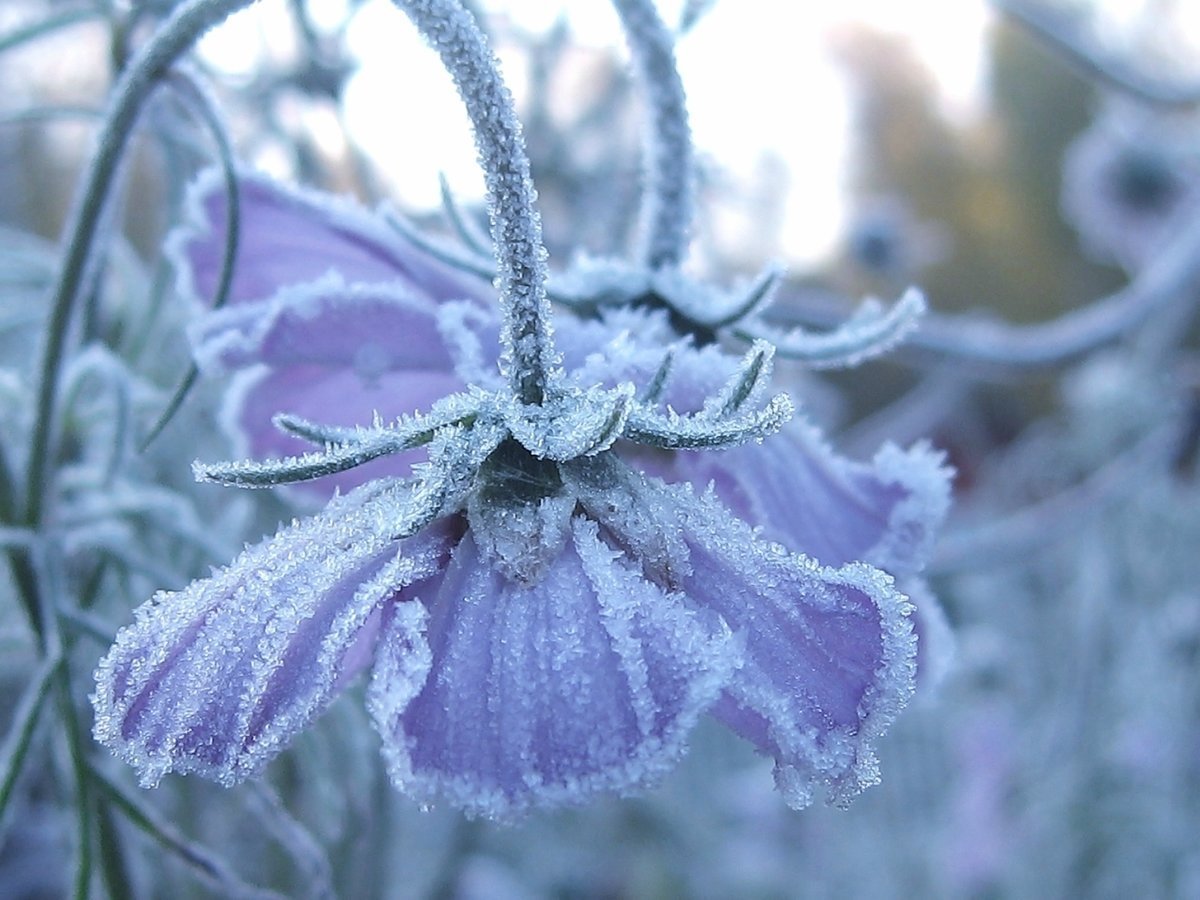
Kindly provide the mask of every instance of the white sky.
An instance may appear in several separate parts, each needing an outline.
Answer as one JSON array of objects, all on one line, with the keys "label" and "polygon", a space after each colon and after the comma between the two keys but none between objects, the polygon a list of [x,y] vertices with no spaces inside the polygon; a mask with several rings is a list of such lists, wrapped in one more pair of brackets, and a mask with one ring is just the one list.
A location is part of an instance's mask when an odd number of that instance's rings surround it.
[{"label": "white sky", "polygon": [[[990,14],[981,0],[722,0],[679,46],[679,60],[698,148],[736,178],[749,178],[764,151],[788,160],[791,168],[783,227],[783,256],[799,263],[814,261],[829,251],[843,224],[850,106],[844,78],[823,43],[831,30],[855,21],[905,36],[937,78],[948,114],[970,117],[980,93],[983,37]],[[385,170],[401,203],[429,205],[437,203],[437,173],[445,172],[457,195],[476,198],[483,190],[467,123],[448,76],[390,0],[370,0],[347,32],[351,50],[362,62],[345,95],[347,124],[359,145]],[[483,0],[488,13],[506,12],[527,28],[545,27],[564,12],[582,42],[624,46],[615,14],[607,0]],[[206,38],[208,57],[235,71],[261,54],[266,35],[278,36],[284,0],[265,0]],[[317,18],[338,22],[345,0],[319,0],[313,6]],[[671,22],[682,4],[677,0],[662,0],[663,14]],[[509,65],[510,84],[519,95],[519,66]]]}]

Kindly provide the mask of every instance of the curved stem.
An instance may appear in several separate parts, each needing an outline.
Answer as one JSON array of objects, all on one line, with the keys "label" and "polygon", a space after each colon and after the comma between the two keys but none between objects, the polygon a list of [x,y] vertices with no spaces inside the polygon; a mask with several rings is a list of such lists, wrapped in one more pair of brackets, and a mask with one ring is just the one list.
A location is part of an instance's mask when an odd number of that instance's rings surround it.
[{"label": "curved stem", "polygon": [[[979,364],[984,371],[1011,372],[1042,369],[1065,365],[1101,346],[1120,340],[1169,305],[1193,302],[1190,290],[1200,282],[1200,215],[1181,228],[1146,267],[1124,288],[1043,323],[1020,325],[971,314],[926,314],[918,327],[905,340],[906,349],[923,351],[940,359]],[[798,322],[827,325],[839,315],[824,304],[804,308],[802,301],[789,302],[787,322],[772,314],[769,322],[788,325]]]},{"label": "curved stem", "polygon": [[677,266],[686,254],[693,211],[693,151],[684,90],[674,56],[674,40],[651,0],[613,0],[624,29],[647,106],[644,146],[640,257],[653,269]]},{"label": "curved stem", "polygon": [[1109,87],[1122,91],[1145,103],[1168,108],[1189,108],[1200,104],[1200,82],[1173,82],[1156,79],[1105,49],[1096,41],[1089,38],[1078,20],[1045,8],[1045,4],[1028,2],[1024,0],[990,0],[994,8],[1064,55],[1068,60]]},{"label": "curved stem", "polygon": [[1050,321],[1034,325],[1013,325],[997,322],[967,322],[964,317],[930,316],[911,337],[910,343],[946,357],[956,357],[1009,368],[1039,368],[1063,364],[1126,335],[1170,303],[1191,301],[1188,288],[1200,281],[1200,216],[1189,222],[1125,288]]},{"label": "curved stem", "polygon": [[103,213],[122,156],[131,136],[143,103],[175,61],[209,29],[255,0],[192,0],[179,8],[130,63],[114,89],[114,99],[99,138],[98,147],[67,228],[67,244],[51,296],[51,310],[41,362],[39,387],[36,402],[37,418],[32,431],[26,482],[24,522],[32,528],[40,524],[47,490],[47,470],[55,454],[54,424],[56,420],[60,370],[73,315],[86,281],[86,276]]},{"label": "curved stem", "polygon": [[525,404],[540,404],[544,398],[549,373],[557,364],[549,325],[551,312],[546,293],[546,254],[542,241],[540,218],[535,208],[529,162],[511,94],[500,77],[494,57],[473,17],[458,0],[394,0],[408,15],[438,55],[454,81],[472,122],[479,158],[485,173],[491,229],[498,265],[498,283],[504,320],[502,340],[504,346],[503,363],[514,392]]}]

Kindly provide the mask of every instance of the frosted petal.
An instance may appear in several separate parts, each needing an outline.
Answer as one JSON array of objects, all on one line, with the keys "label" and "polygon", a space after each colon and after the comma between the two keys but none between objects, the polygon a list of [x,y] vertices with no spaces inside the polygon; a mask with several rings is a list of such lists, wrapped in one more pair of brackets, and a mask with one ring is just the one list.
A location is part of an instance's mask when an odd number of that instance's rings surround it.
[{"label": "frosted petal", "polygon": [[212,311],[201,316],[189,331],[197,362],[209,372],[227,371],[259,363],[274,367],[313,364],[352,369],[367,385],[390,370],[451,372],[454,364],[439,334],[438,305],[434,300],[397,285],[348,284],[340,275],[330,274],[317,280],[285,287],[266,301]]},{"label": "frosted petal", "polygon": [[420,596],[429,608],[428,643],[431,653],[428,676],[420,687],[413,676],[421,644],[402,629],[381,639],[370,698],[392,777],[398,787],[424,802],[441,796],[472,814],[505,819],[534,808],[575,804],[596,790],[630,790],[658,777],[682,751],[688,730],[724,685],[739,658],[737,646],[718,619],[694,613],[681,595],[665,592],[643,579],[639,569],[599,539],[595,524],[577,517],[561,556],[536,585],[522,586],[508,581],[485,563],[469,535],[459,546],[436,592]]},{"label": "frosted petal", "polygon": [[230,785],[258,772],[290,738],[320,712],[364,658],[362,643],[372,641],[379,608],[405,585],[444,565],[454,533],[448,525],[425,530],[420,536],[400,543],[393,535],[407,508],[408,486],[394,482],[376,482],[332,503],[325,513],[294,524],[245,551],[230,566],[175,593],[162,592],[135,612],[135,622],[119,632],[116,642],[97,670],[95,737],[140,771],[142,784],[153,785],[168,771],[194,772]]},{"label": "frosted petal", "polygon": [[833,570],[756,538],[745,524],[735,519],[710,495],[688,502],[683,491],[672,491],[680,505],[692,571],[683,588],[692,598],[719,613],[745,641],[745,663],[713,710],[717,717],[776,760],[776,781],[789,804],[799,809],[811,802],[816,785],[826,784],[832,802],[844,803],[879,778],[871,744],[909,699],[913,689],[915,642],[909,617],[911,606],[885,573],[860,563]]},{"label": "frosted petal", "polygon": [[905,450],[886,444],[868,465],[836,455],[815,428],[797,421],[760,444],[748,444],[721,452],[664,455],[630,454],[630,459],[642,469],[671,481],[688,481],[702,491],[710,482],[723,502],[742,518],[764,529],[766,536],[827,565],[837,566],[854,561],[864,561],[898,575],[916,571],[925,565],[934,538],[949,505],[951,471],[944,464],[942,454],[922,443]]},{"label": "frosted petal", "polygon": [[[238,177],[240,212],[239,246],[228,303],[236,304],[269,298],[281,288],[318,279],[333,271],[349,282],[372,283],[399,282],[435,299],[487,297],[491,292],[486,282],[468,277],[431,258],[387,225],[381,216],[348,199],[286,186],[260,173],[242,171]],[[176,266],[182,293],[207,305],[215,293],[225,247],[227,203],[223,174],[215,168],[204,172],[189,188],[186,219],[168,238],[168,252]]]},{"label": "frosted petal", "polygon": [[675,348],[671,372],[660,400],[662,405],[683,413],[699,412],[707,399],[717,392],[738,370],[739,360],[714,344],[697,349],[673,331],[666,312],[624,307],[604,308],[596,319],[582,319],[561,315],[555,318],[556,346],[560,349],[570,382],[582,389],[599,383],[610,387],[628,381],[641,388],[648,384],[659,370],[668,347]]}]

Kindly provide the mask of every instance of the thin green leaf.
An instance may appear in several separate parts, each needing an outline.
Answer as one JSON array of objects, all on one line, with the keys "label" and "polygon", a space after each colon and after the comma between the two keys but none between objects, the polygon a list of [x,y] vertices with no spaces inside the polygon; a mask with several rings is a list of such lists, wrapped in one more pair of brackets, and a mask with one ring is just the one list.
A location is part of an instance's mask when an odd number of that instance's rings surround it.
[{"label": "thin green leaf", "polygon": [[209,849],[189,839],[168,823],[160,819],[157,813],[93,766],[89,771],[92,780],[104,797],[136,827],[162,847],[186,864],[200,879],[218,890],[223,897],[259,900],[284,900],[283,895],[248,884],[236,875]]},{"label": "thin green leaf", "polygon": [[[241,213],[239,188],[231,140],[213,103],[206,92],[190,77],[178,71],[172,73],[171,83],[212,133],[219,157],[225,183],[227,206],[225,240],[217,287],[210,309],[220,309],[227,301],[231,290],[240,239]],[[161,414],[140,444],[140,450],[144,451],[165,428],[180,408],[197,380],[198,372],[196,365],[192,363]]]},{"label": "thin green leaf", "polygon": [[0,754],[0,823],[3,819],[28,752],[39,715],[53,682],[55,673],[62,661],[58,659],[48,659],[41,664],[26,688],[17,707],[3,750]]}]

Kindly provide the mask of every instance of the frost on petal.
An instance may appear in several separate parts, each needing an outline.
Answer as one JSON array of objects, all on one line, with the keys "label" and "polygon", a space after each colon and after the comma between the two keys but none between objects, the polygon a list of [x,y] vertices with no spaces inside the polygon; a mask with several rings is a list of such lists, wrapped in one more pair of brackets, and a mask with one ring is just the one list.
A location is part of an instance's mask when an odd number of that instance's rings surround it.
[{"label": "frost on petal", "polygon": [[739,647],[716,616],[695,613],[681,594],[665,592],[643,578],[639,569],[601,540],[596,524],[577,516],[562,554],[534,586],[511,583],[487,564],[469,535],[458,547],[440,585],[419,597],[428,608],[429,676],[420,681],[422,644],[405,621],[381,639],[369,698],[396,786],[423,802],[441,797],[473,814],[508,819],[532,808],[575,804],[597,790],[626,791],[653,781],[682,753],[689,729],[722,688],[739,660]]},{"label": "frost on petal", "polygon": [[634,464],[669,481],[689,481],[701,491],[711,483],[722,501],[743,519],[763,528],[766,536],[827,565],[837,566],[862,560],[897,575],[918,571],[926,563],[936,531],[948,509],[951,471],[944,466],[941,454],[921,443],[904,451],[890,444],[883,447],[869,465],[835,455],[814,427],[795,421],[788,428],[759,444],[748,444],[722,452],[676,453],[669,457],[642,453],[630,457]]},{"label": "frost on petal", "polygon": [[313,282],[288,286],[266,301],[220,309],[202,315],[188,330],[198,364],[210,372],[228,371],[260,363],[274,367],[315,364],[352,370],[368,385],[388,371],[423,371],[450,372],[455,365],[439,334],[438,302],[398,285],[368,285],[348,283],[333,273]]},{"label": "frost on petal", "polygon": [[324,514],[296,523],[245,551],[230,566],[175,593],[161,593],[138,609],[96,671],[95,737],[139,770],[142,783],[150,787],[169,771],[198,773],[228,785],[256,773],[301,729],[321,711],[364,659],[363,644],[373,641],[380,607],[405,585],[426,576],[446,561],[452,534],[440,527],[399,543],[394,537],[395,523],[403,518],[409,487],[394,481],[380,482],[333,502]]},{"label": "frost on petal", "polygon": [[673,356],[664,391],[659,400],[663,407],[682,413],[700,412],[708,398],[719,391],[721,387],[738,369],[738,359],[712,344],[698,349],[679,337],[671,327],[666,312],[637,308],[617,307],[603,310],[597,319],[579,319],[560,315],[555,318],[555,338],[571,383],[583,389],[599,383],[609,387],[627,381],[643,387],[650,382],[661,367],[669,347]]},{"label": "frost on petal", "polygon": [[908,700],[913,690],[915,645],[908,602],[885,573],[860,563],[831,569],[756,538],[745,524],[733,518],[711,495],[681,503],[683,532],[689,548],[692,571],[683,588],[690,596],[722,616],[745,642],[745,662],[713,710],[717,717],[776,760],[776,781],[791,807],[808,806],[818,785],[826,784],[831,802],[842,804],[879,779],[872,744]]},{"label": "frost on petal", "polygon": [[[237,179],[240,208],[238,253],[228,303],[233,304],[266,299],[283,287],[317,279],[333,271],[349,282],[368,283],[401,282],[436,299],[484,297],[491,293],[486,283],[454,271],[411,244],[377,214],[346,198],[284,186],[261,173],[242,172]],[[214,168],[204,173],[190,186],[186,220],[168,238],[168,251],[178,271],[182,292],[207,306],[215,295],[225,249],[228,200],[222,173]]]}]

